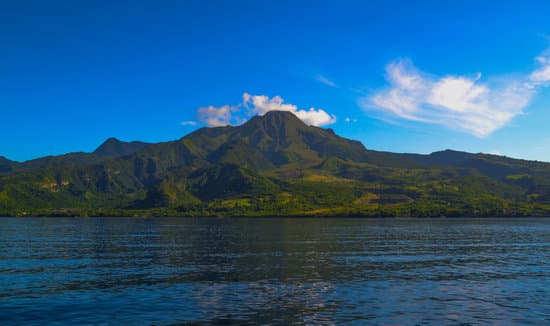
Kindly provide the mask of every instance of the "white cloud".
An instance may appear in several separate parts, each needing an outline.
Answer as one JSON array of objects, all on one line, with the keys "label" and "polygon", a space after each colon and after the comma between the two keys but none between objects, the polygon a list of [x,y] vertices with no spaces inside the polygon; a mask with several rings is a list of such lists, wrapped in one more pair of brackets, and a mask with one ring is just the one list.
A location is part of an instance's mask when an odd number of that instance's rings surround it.
[{"label": "white cloud", "polygon": [[360,105],[366,110],[378,110],[403,119],[442,125],[464,131],[479,137],[484,137],[507,124],[516,116],[522,114],[523,110],[529,103],[538,87],[544,83],[550,82],[550,57],[546,56],[537,59],[541,67],[527,76],[515,80],[509,79],[493,83],[482,82],[480,72],[473,76],[446,76],[440,77],[431,75],[418,70],[409,60],[402,60],[388,64],[386,68],[386,78],[390,85],[386,88],[360,99]]},{"label": "white cloud", "polygon": [[293,111],[293,113],[305,123],[309,125],[316,126],[321,126],[333,124],[336,122],[336,118],[334,115],[330,115],[322,109],[318,109],[310,108],[309,110],[305,110]]},{"label": "white cloud", "polygon": [[335,88],[338,88],[338,86],[336,83],[324,76],[319,74],[315,78],[317,81],[327,86]]},{"label": "white cloud", "polygon": [[548,53],[547,55],[543,55],[536,58],[537,62],[542,66],[540,68],[532,72],[529,78],[534,84],[546,83],[550,81],[550,56]]},{"label": "white cloud", "polygon": [[196,126],[197,124],[197,122],[195,121],[190,120],[188,121],[182,121],[181,124],[183,126]]},{"label": "white cloud", "polygon": [[[246,118],[256,115],[263,115],[270,111],[286,111],[291,112],[308,125],[321,126],[336,123],[336,117],[327,113],[322,109],[310,108],[307,110],[299,109],[295,104],[284,103],[284,100],[280,96],[270,97],[263,95],[251,95],[244,92],[241,104],[234,106],[230,105],[226,105],[219,107],[212,106],[202,107],[198,109],[198,119],[202,122],[209,126],[214,127],[240,124],[246,121]],[[190,120],[183,123],[190,125]],[[245,111],[240,109],[246,108]]]},{"label": "white cloud", "polygon": [[336,117],[327,113],[327,112],[322,109],[309,108],[308,110],[300,110],[296,105],[292,104],[284,103],[284,100],[279,95],[272,98],[264,95],[251,95],[247,93],[243,93],[243,105],[248,108],[250,113],[253,114],[263,115],[270,111],[285,111],[292,112],[306,124],[316,126],[320,126],[332,124],[336,122]]},{"label": "white cloud", "polygon": [[225,105],[220,107],[210,106],[206,107],[202,107],[198,109],[198,119],[206,124],[211,127],[226,126],[232,124],[234,120],[232,113],[238,110],[238,108],[233,106]]},{"label": "white cloud", "polygon": [[243,99],[243,105],[248,108],[250,113],[253,114],[263,115],[270,111],[288,111],[290,112],[297,111],[297,107],[293,104],[283,103],[284,99],[279,96],[277,96],[270,98],[264,95],[251,95],[245,92],[242,97]]}]

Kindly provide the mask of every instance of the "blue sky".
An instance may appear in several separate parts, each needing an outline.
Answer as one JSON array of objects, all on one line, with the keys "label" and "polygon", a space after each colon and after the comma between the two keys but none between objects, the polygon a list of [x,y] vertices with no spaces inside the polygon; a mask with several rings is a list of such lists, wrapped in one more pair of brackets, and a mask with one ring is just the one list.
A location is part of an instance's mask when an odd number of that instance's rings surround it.
[{"label": "blue sky", "polygon": [[19,161],[46,155],[78,151],[91,151],[108,137],[155,142],[176,139],[201,126],[241,123],[253,115],[276,109],[293,111],[307,123],[332,128],[340,135],[360,140],[369,149],[426,153],[449,148],[474,152],[487,152],[522,158],[550,161],[550,86],[550,2],[545,1],[397,1],[51,1],[5,1],[0,3],[0,111],[2,118],[0,155]]}]

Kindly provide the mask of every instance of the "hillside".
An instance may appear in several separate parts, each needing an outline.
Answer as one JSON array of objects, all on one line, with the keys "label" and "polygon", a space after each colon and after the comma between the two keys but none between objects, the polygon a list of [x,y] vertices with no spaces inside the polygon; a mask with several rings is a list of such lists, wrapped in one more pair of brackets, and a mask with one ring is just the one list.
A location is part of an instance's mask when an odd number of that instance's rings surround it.
[{"label": "hillside", "polygon": [[485,154],[475,154],[446,150],[428,155],[391,153],[368,150],[359,142],[340,137],[331,130],[306,125],[291,113],[274,111],[253,118],[241,126],[231,127],[202,128],[178,140],[163,143],[123,142],[113,138],[109,139],[91,153],[73,153],[17,163],[0,157],[0,213],[4,215],[161,215],[205,216],[273,215],[292,216],[514,216],[550,214],[550,164]]},{"label": "hillside", "polygon": [[16,162],[11,161],[4,157],[0,156],[0,173],[4,173],[12,171],[14,167],[16,164]]}]

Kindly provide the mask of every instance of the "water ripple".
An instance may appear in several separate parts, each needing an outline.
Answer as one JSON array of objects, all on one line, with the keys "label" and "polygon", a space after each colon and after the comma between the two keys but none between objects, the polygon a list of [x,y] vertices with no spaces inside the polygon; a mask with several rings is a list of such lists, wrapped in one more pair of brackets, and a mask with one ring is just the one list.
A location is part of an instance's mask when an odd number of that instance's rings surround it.
[{"label": "water ripple", "polygon": [[47,324],[165,324],[212,323],[247,324],[418,324],[476,325],[481,324],[550,324],[550,219],[467,219],[453,220],[390,219],[264,219],[91,218],[0,218],[0,320],[8,324],[40,325]]}]

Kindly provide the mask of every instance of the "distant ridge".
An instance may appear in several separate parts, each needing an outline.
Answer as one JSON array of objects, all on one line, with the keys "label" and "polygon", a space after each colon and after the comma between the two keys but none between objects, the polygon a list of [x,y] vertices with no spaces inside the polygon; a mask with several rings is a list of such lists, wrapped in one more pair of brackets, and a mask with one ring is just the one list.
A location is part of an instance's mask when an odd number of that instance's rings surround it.
[{"label": "distant ridge", "polygon": [[133,153],[150,144],[143,142],[138,141],[128,142],[124,142],[119,140],[115,138],[109,138],[94,151],[93,154],[104,157],[109,156],[115,156],[115,157],[128,155]]},{"label": "distant ridge", "polygon": [[12,161],[2,156],[0,156],[0,164],[5,164],[12,163]]},{"label": "distant ridge", "polygon": [[2,156],[0,156],[0,173],[4,173],[8,172],[12,170],[14,165],[18,164],[17,163],[6,158]]}]

